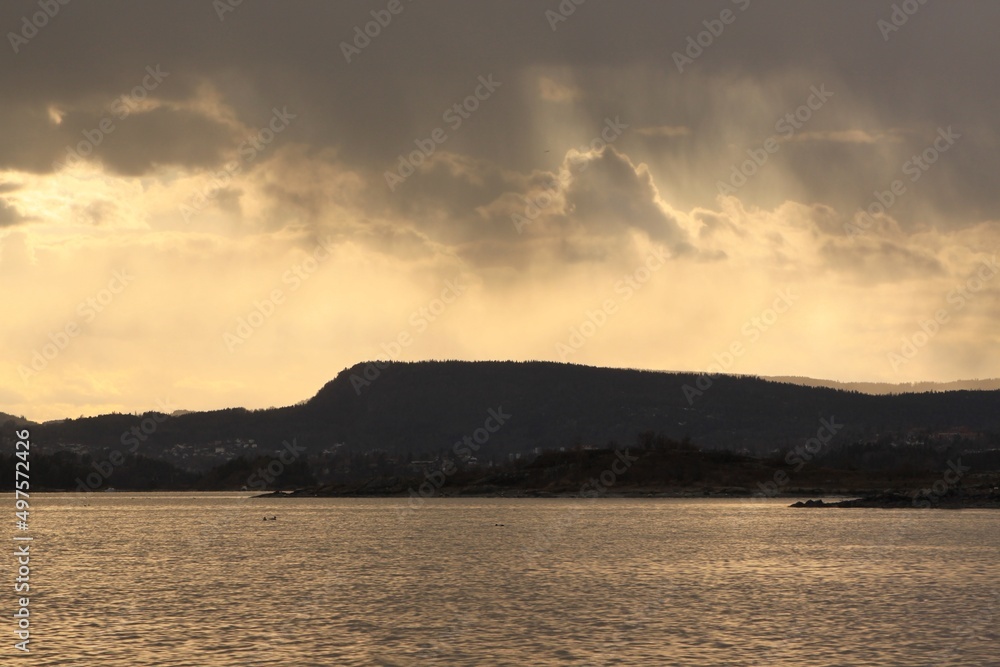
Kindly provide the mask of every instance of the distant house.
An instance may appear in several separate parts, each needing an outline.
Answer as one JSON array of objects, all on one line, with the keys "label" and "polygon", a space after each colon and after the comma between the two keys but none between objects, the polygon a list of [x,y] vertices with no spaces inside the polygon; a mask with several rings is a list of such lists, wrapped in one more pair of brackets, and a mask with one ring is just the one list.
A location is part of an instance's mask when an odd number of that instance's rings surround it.
[{"label": "distant house", "polygon": [[411,461],[409,465],[414,472],[421,472],[425,473],[436,467],[437,461],[435,460],[424,460],[420,461],[414,460],[416,461]]}]

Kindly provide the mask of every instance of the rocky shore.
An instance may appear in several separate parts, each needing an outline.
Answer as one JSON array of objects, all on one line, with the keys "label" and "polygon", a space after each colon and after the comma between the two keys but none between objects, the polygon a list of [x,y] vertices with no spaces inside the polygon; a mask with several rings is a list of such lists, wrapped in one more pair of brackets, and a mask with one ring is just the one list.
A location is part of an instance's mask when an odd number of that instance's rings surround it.
[{"label": "rocky shore", "polygon": [[938,509],[1000,509],[1000,490],[996,487],[982,487],[957,491],[951,491],[943,495],[919,492],[903,493],[895,491],[887,491],[856,498],[830,502],[819,499],[794,502],[790,507],[799,508],[879,508],[892,509],[896,508],[925,509],[929,508]]}]

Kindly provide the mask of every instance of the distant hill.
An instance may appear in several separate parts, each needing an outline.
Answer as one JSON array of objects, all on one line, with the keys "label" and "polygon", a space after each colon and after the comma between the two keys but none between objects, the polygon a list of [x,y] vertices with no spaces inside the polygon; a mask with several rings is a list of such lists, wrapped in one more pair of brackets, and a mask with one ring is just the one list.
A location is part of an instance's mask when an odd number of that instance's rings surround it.
[{"label": "distant hill", "polygon": [[17,426],[24,426],[26,425],[31,426],[35,424],[21,416],[16,416],[1,412],[0,413],[0,426],[12,421]]},{"label": "distant hill", "polygon": [[431,361],[409,363],[359,364],[343,371],[305,403],[283,408],[249,411],[241,408],[184,414],[145,423],[152,430],[136,440],[128,435],[144,418],[121,414],[67,420],[33,427],[32,438],[43,447],[76,443],[78,449],[121,448],[124,442],[133,442],[142,455],[156,457],[179,443],[197,450],[215,450],[236,439],[260,443],[256,453],[280,448],[283,441],[294,439],[312,453],[333,450],[363,452],[379,450],[415,458],[451,450],[464,436],[486,438],[491,410],[508,416],[477,452],[481,455],[497,456],[585,444],[634,443],[638,433],[651,430],[679,440],[688,437],[701,447],[761,452],[798,445],[815,436],[826,418],[843,425],[837,435],[838,440],[871,439],[880,434],[925,429],[933,433],[1000,434],[1000,391],[956,391],[878,395],[743,376],[716,376],[602,368],[545,362],[487,362]]},{"label": "distant hill", "polygon": [[815,435],[821,419],[833,416],[845,426],[839,437],[923,428],[936,432],[957,430],[1000,432],[1000,392],[975,391],[875,396],[853,391],[804,386],[746,376],[713,376],[602,368],[544,362],[418,362],[389,364],[369,385],[358,381],[375,370],[371,365],[358,365],[341,373],[304,406],[311,418],[339,424],[346,438],[394,448],[419,443],[421,447],[444,446],[476,427],[476,416],[485,418],[486,408],[501,406],[513,417],[494,437],[503,449],[552,448],[578,441],[602,444],[611,439],[627,443],[639,431],[652,430],[677,439],[688,436],[702,446],[757,450],[800,442]]},{"label": "distant hill", "polygon": [[932,382],[900,383],[865,382],[842,382],[797,376],[767,376],[763,379],[805,386],[832,388],[878,395],[889,394],[976,390],[987,391],[1000,390],[1000,378],[991,379],[961,380],[942,383]]}]

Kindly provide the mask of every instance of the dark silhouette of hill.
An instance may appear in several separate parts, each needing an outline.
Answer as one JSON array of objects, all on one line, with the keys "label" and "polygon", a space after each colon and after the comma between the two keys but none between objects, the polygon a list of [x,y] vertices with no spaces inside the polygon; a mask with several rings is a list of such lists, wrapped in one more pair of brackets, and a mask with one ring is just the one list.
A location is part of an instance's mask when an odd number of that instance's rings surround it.
[{"label": "dark silhouette of hill", "polygon": [[1000,378],[988,379],[960,380],[948,382],[922,382],[900,383],[870,382],[844,382],[818,379],[800,376],[768,376],[763,379],[806,386],[822,387],[873,394],[889,394],[935,392],[967,390],[979,390],[990,391],[1000,389]]},{"label": "dark silhouette of hill", "polygon": [[702,447],[762,449],[793,444],[816,435],[821,419],[833,417],[845,426],[838,438],[922,428],[937,432],[963,428],[976,432],[1000,432],[1000,391],[968,391],[874,396],[853,391],[808,387],[750,377],[724,376],[700,377],[694,374],[601,368],[545,362],[419,362],[389,364],[368,384],[361,383],[366,369],[374,376],[372,365],[358,365],[341,373],[303,407],[313,423],[336,423],[347,440],[388,448],[435,449],[446,447],[481,424],[488,408],[501,406],[512,417],[489,441],[503,451],[558,447],[577,441],[604,444],[607,440],[631,441],[638,432],[650,430],[678,439],[688,436]]},{"label": "dark silhouette of hill", "polygon": [[17,427],[21,427],[27,425],[33,425],[33,423],[22,416],[17,416],[2,412],[0,412],[0,425],[6,425],[11,424]]},{"label": "dark silhouette of hill", "polygon": [[430,361],[409,363],[359,364],[343,371],[304,404],[269,410],[232,409],[165,416],[116,414],[46,423],[32,427],[32,440],[43,448],[75,444],[90,451],[135,445],[131,452],[154,457],[181,443],[197,451],[212,450],[228,442],[254,440],[259,446],[255,454],[277,449],[293,438],[313,454],[336,447],[357,453],[378,450],[416,458],[453,449],[455,443],[489,425],[490,410],[508,416],[477,453],[497,456],[585,444],[632,443],[640,432],[653,431],[678,440],[688,437],[704,449],[746,449],[754,454],[792,447],[816,436],[824,419],[843,425],[836,436],[838,441],[873,439],[879,434],[924,429],[931,433],[1000,433],[1000,391],[965,391],[876,395],[770,381],[755,377],[715,376],[590,367],[546,362],[484,362]]}]

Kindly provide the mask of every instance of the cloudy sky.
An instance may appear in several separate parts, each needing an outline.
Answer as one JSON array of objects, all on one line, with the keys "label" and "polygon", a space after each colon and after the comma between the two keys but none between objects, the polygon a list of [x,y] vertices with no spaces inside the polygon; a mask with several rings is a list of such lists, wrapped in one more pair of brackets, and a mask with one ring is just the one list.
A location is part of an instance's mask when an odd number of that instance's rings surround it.
[{"label": "cloudy sky", "polygon": [[612,366],[899,382],[1000,377],[1000,284],[993,263],[1000,241],[997,62],[1000,4],[986,0],[942,2],[727,0],[696,1],[414,0],[360,2],[193,0],[120,2],[8,1],[1,6],[0,91],[0,277],[7,306],[0,330],[0,410],[39,419],[155,408],[158,399],[178,408],[265,407],[304,400],[344,368],[368,359],[546,359]]}]

